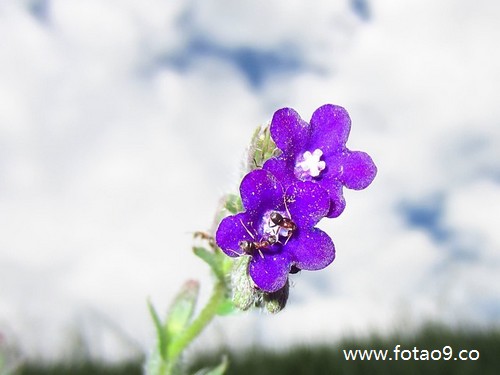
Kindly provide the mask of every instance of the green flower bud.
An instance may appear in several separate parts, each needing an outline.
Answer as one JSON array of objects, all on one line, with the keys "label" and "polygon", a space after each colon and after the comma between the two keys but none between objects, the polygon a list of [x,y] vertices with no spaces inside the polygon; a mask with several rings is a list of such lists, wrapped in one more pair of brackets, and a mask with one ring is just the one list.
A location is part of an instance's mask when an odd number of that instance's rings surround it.
[{"label": "green flower bud", "polygon": [[271,313],[275,314],[281,311],[286,305],[288,299],[289,293],[289,284],[288,279],[284,287],[277,291],[272,293],[263,293],[263,298],[262,302],[267,310]]},{"label": "green flower bud", "polygon": [[260,307],[265,308],[271,313],[279,313],[286,305],[289,294],[289,284],[288,280],[283,288],[275,292],[269,293],[262,291],[256,287],[248,272],[248,268],[251,256],[242,256],[235,259],[231,275],[232,296],[233,296],[232,302],[236,308],[245,311],[253,307]]},{"label": "green flower bud", "polygon": [[261,126],[256,129],[252,137],[248,150],[248,154],[246,162],[245,171],[248,172],[258,168],[261,168],[265,161],[276,155],[279,150],[276,148],[276,144],[272,139],[270,133],[270,124],[266,124],[268,125]]},{"label": "green flower bud", "polygon": [[239,309],[244,311],[247,310],[254,305],[259,298],[259,292],[255,287],[253,282],[248,273],[248,267],[250,259],[250,256],[242,256],[235,259],[231,275],[231,282],[234,305]]}]

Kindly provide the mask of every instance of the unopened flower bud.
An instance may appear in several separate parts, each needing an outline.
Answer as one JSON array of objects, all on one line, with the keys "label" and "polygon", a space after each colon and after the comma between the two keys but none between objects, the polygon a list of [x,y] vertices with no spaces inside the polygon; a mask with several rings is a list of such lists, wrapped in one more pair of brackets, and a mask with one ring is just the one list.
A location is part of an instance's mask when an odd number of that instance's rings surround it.
[{"label": "unopened flower bud", "polygon": [[263,298],[263,303],[267,310],[271,313],[277,313],[281,311],[286,305],[288,299],[289,293],[289,282],[287,281],[284,287],[279,290],[275,292],[269,293],[264,293]]},{"label": "unopened flower bud", "polygon": [[234,262],[231,277],[231,282],[233,297],[233,304],[239,309],[245,311],[252,307],[255,303],[259,296],[258,290],[255,288],[254,283],[248,273],[248,269],[250,258],[249,256],[243,256],[237,258]]},{"label": "unopened flower bud", "polygon": [[248,154],[245,169],[248,172],[263,166],[264,162],[274,156],[278,156],[275,153],[279,151],[276,147],[276,143],[272,140],[270,133],[270,125],[268,124],[257,128],[254,133],[248,149]]}]

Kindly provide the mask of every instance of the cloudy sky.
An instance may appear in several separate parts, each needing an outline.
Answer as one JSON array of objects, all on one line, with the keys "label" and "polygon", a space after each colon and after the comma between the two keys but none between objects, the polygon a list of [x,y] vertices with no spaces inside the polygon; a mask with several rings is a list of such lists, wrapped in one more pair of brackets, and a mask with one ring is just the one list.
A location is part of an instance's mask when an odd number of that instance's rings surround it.
[{"label": "cloudy sky", "polygon": [[500,231],[495,229],[500,221],[500,111],[498,89],[500,78],[500,3],[494,0],[393,1],[385,0],[273,0],[248,2],[241,0],[23,0],[0,3],[0,316],[0,335],[28,355],[61,356],[74,349],[78,336],[92,355],[115,358],[151,347],[153,332],[145,304],[148,296],[162,312],[185,279],[201,279],[205,298],[211,283],[207,268],[190,253],[193,231],[210,229],[219,196],[238,187],[240,162],[254,127],[269,121],[276,109],[290,105],[308,120],[315,109],[326,102],[342,105],[350,112],[353,124],[348,148],[369,152],[379,167],[378,177],[366,191],[346,191],[347,207],[341,218],[320,223],[336,243],[337,259],[327,270],[294,275],[289,306],[276,317],[256,312],[218,320],[199,340],[204,346],[257,344],[281,347],[300,342],[330,341],[346,335],[416,326],[431,319],[454,324],[500,325]]}]

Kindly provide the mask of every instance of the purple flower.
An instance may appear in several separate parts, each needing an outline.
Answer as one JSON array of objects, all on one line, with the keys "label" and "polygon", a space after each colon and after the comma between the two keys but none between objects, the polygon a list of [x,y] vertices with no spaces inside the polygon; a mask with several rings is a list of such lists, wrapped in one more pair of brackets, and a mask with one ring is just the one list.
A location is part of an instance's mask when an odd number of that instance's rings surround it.
[{"label": "purple flower", "polygon": [[[240,193],[245,211],[222,219],[216,233],[216,243],[228,255],[232,257],[250,255],[249,274],[257,287],[266,292],[275,292],[285,285],[292,266],[305,270],[318,270],[326,267],[334,260],[335,254],[334,245],[329,235],[314,226],[328,213],[330,205],[328,193],[318,185],[307,181],[300,181],[290,186],[284,191],[283,187],[272,174],[265,170],[257,169],[246,175],[240,184]],[[280,225],[276,225],[276,217],[284,219]]]},{"label": "purple flower", "polygon": [[271,158],[264,164],[263,168],[271,172],[286,188],[297,181],[310,181],[324,188],[330,196],[331,204],[327,217],[333,218],[339,216],[345,208],[345,201],[343,195],[343,187],[358,190],[366,188],[374,179],[377,169],[369,155],[360,151],[350,151],[345,145],[349,135],[351,122],[348,113],[343,107],[327,104],[319,108],[313,113],[310,123],[304,122],[296,111],[290,108],[284,108],[276,111],[273,117],[270,129],[271,135],[276,145],[282,152],[278,157]]}]

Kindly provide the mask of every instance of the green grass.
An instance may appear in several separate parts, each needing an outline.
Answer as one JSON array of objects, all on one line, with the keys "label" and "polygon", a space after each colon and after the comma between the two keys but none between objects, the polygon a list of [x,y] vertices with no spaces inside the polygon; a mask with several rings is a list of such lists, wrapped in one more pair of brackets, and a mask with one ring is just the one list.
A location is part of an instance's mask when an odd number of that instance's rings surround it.
[{"label": "green grass", "polygon": [[116,365],[112,365],[86,361],[78,363],[52,364],[45,364],[43,365],[31,363],[26,364],[19,369],[14,375],[92,375],[138,375],[142,374],[142,364],[138,362],[134,362]]},{"label": "green grass", "polygon": [[[365,374],[455,374],[459,375],[478,374],[486,375],[499,373],[500,365],[500,330],[479,331],[467,330],[452,330],[437,326],[429,326],[412,336],[396,334],[389,337],[374,336],[361,340],[345,340],[335,345],[299,346],[287,351],[267,351],[256,348],[237,353],[232,351],[228,353],[230,364],[227,375],[321,375],[344,374],[348,375]],[[345,360],[342,349],[387,349],[390,356],[396,344],[401,344],[401,350],[415,348],[428,350],[441,349],[447,345],[452,346],[454,357],[462,349],[479,351],[480,357],[477,361],[445,360],[435,361],[431,360],[425,361],[406,360],[380,361]],[[116,366],[112,366],[89,362],[81,362],[74,364],[55,364],[42,366],[28,363],[20,368],[16,375],[85,375],[89,374],[98,375],[129,375],[142,374],[142,364],[138,362]],[[218,364],[223,352],[214,352],[201,355],[190,365],[190,373],[204,366]]]}]

